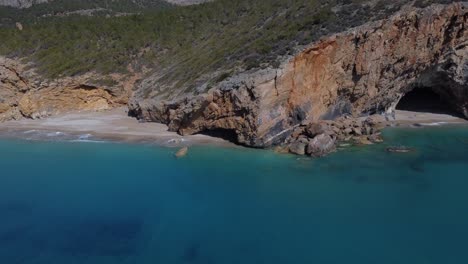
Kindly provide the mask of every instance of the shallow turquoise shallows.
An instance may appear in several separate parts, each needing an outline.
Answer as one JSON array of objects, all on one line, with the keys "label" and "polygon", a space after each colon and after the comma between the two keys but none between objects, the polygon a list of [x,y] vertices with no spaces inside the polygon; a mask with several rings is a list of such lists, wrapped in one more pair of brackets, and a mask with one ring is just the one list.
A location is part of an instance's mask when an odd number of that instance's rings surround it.
[{"label": "shallow turquoise shallows", "polygon": [[[99,263],[156,264],[160,263],[239,264],[261,263],[272,264],[318,263],[395,264],[468,264],[468,127],[445,127],[417,129],[390,129],[385,132],[386,143],[369,147],[351,148],[320,159],[308,159],[258,150],[210,147],[193,147],[186,158],[177,160],[173,157],[174,149],[153,146],[104,143],[49,142],[6,140],[0,141],[0,264],[50,264]],[[416,152],[403,154],[388,153],[384,150],[391,145],[404,145],[416,148]]]}]

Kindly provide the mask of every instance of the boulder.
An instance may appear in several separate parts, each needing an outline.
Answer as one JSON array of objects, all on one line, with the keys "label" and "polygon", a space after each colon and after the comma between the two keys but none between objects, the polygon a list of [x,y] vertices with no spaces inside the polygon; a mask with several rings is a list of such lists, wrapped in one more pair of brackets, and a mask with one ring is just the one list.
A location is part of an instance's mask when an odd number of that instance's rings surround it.
[{"label": "boulder", "polygon": [[328,127],[326,124],[320,123],[312,123],[308,125],[305,130],[307,136],[311,138],[313,138],[318,135],[325,133],[328,129]]},{"label": "boulder", "polygon": [[367,136],[360,136],[355,138],[355,142],[360,145],[372,145],[373,143],[373,142],[369,140]]},{"label": "boulder", "polygon": [[306,153],[306,151],[307,143],[296,141],[298,142],[294,142],[289,145],[289,151],[294,154],[301,155],[305,155]]},{"label": "boulder", "polygon": [[345,129],[344,128],[344,133],[348,135],[352,134],[353,133],[353,129],[349,127]]},{"label": "boulder", "polygon": [[382,143],[383,141],[381,134],[382,133],[375,133],[371,135],[368,138],[371,142],[376,143]]},{"label": "boulder", "polygon": [[4,103],[0,103],[0,114],[6,112],[10,109],[10,106],[9,105]]},{"label": "boulder", "polygon": [[403,146],[393,146],[395,147],[391,147],[387,148],[387,152],[396,153],[407,153],[415,151],[413,148],[411,148]]},{"label": "boulder", "polygon": [[320,157],[325,155],[335,150],[335,140],[331,137],[328,135],[324,134],[320,134],[312,139],[309,143],[307,147],[307,154],[314,157]]},{"label": "boulder", "polygon": [[356,127],[358,128],[353,128],[353,133],[358,136],[362,136],[362,131],[360,127]]},{"label": "boulder", "polygon": [[284,154],[290,153],[289,152],[289,148],[284,146],[277,146],[273,149],[275,153]]}]

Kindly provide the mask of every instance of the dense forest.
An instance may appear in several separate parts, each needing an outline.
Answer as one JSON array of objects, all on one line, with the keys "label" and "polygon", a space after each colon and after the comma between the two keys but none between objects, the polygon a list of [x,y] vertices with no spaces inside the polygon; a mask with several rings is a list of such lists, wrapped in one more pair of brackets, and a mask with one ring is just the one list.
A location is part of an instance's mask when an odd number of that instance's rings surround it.
[{"label": "dense forest", "polygon": [[[15,10],[2,7],[0,13],[2,21],[21,22],[24,29],[19,30],[10,23],[5,23],[0,29],[0,53],[8,56],[26,58],[35,63],[41,72],[49,77],[55,77],[63,75],[75,75],[94,70],[104,73],[117,72],[125,72],[130,62],[136,68],[143,66],[166,69],[165,79],[178,81],[186,84],[192,82],[205,73],[216,72],[215,80],[220,80],[230,75],[233,71],[244,70],[276,64],[281,57],[293,53],[295,48],[309,43],[324,35],[362,24],[370,20],[382,18],[397,11],[403,5],[414,1],[402,0],[393,1],[337,0],[219,0],[199,5],[179,7],[156,1],[149,5],[138,5],[130,1],[83,0],[77,1],[56,0],[51,4],[41,4],[25,10]],[[91,16],[69,15],[65,16],[43,15],[62,13],[66,11],[102,7],[113,12]],[[418,0],[415,5],[423,6],[436,2],[453,2],[446,0]],[[125,12],[125,15],[114,15],[118,12]]]}]

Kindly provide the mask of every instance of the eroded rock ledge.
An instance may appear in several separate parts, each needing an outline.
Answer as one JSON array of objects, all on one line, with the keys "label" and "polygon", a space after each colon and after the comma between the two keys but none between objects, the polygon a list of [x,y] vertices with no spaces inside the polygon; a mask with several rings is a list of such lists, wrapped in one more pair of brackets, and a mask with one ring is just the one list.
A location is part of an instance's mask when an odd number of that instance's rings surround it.
[{"label": "eroded rock ledge", "polygon": [[[339,131],[334,134],[321,133],[317,135],[296,132],[298,128],[328,120],[335,120],[343,116],[358,117],[386,112],[391,113],[403,95],[415,87],[423,86],[436,92],[444,98],[454,110],[468,118],[468,47],[467,14],[468,2],[446,5],[434,5],[424,9],[408,8],[386,20],[375,22],[338,34],[330,36],[309,46],[295,56],[286,60],[278,69],[266,69],[239,75],[222,82],[205,94],[192,96],[170,102],[159,101],[152,99],[133,98],[130,103],[131,113],[144,120],[167,123],[170,129],[184,135],[220,130],[228,130],[236,133],[238,143],[254,147],[262,147],[295,142],[303,135],[307,140],[307,146],[314,141],[327,145],[330,140],[322,135],[328,135],[334,141],[339,139]],[[354,126],[340,128],[345,130]]]}]

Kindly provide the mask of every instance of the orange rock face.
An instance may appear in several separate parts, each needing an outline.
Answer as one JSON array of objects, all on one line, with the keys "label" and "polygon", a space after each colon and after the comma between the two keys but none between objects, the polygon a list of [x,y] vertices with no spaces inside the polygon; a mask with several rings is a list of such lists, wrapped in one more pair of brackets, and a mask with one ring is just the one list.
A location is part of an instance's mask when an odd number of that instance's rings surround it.
[{"label": "orange rock face", "polygon": [[434,5],[424,9],[411,8],[400,12],[388,19],[372,23],[338,34],[333,35],[309,46],[295,56],[286,60],[278,69],[268,69],[239,75],[226,80],[205,94],[172,102],[156,102],[149,100],[131,100],[130,109],[135,115],[145,120],[169,123],[170,129],[186,135],[211,130],[229,130],[237,134],[239,144],[262,147],[280,143],[292,133],[293,129],[302,123],[320,120],[332,120],[344,115],[356,116],[386,112],[392,112],[403,95],[418,85],[434,90],[455,109],[468,118],[468,11],[468,3],[455,3],[447,5]]},{"label": "orange rock face", "polygon": [[[416,82],[422,82],[434,75],[441,74],[450,79],[458,73],[462,78],[465,73],[460,72],[466,64],[468,32],[465,28],[467,24],[467,12],[464,4],[459,3],[444,7],[440,6],[429,8],[425,10],[414,10],[399,14],[388,20],[378,22],[341,34],[330,37],[306,49],[286,65],[283,75],[279,78],[281,87],[289,91],[288,103],[293,107],[299,107],[306,110],[307,119],[318,119],[334,115],[330,113],[339,102],[350,103],[350,114],[360,114],[366,112],[374,112],[390,108],[392,102],[398,101],[398,97],[407,88]],[[448,72],[442,67],[446,65],[455,67],[452,72]],[[460,112],[466,111],[463,105],[458,105]],[[312,102],[312,106],[308,110],[305,106]],[[462,79],[461,85],[467,85]],[[456,77],[452,82],[457,82]]]},{"label": "orange rock face", "polygon": [[108,92],[100,88],[85,86],[78,86],[76,87],[64,87],[60,89],[52,88],[41,89],[36,91],[31,91],[22,96],[19,102],[19,109],[22,115],[26,117],[35,119],[57,114],[75,111],[84,111],[88,110],[95,111],[106,110],[111,109],[114,105],[112,95]]},{"label": "orange rock face", "polygon": [[28,90],[29,85],[28,81],[21,76],[19,72],[22,71],[22,66],[18,64],[11,60],[5,59],[0,58],[0,122],[5,120],[16,119],[22,117],[17,108],[19,98]]},{"label": "orange rock face", "polygon": [[[68,77],[51,80],[45,80],[32,69],[20,63],[16,60],[0,57],[0,122],[13,119],[28,118],[41,118],[53,115],[76,111],[100,111],[127,104],[132,89],[134,84],[140,77],[140,73],[132,72],[128,75],[113,74],[108,76],[102,76],[96,73],[88,73],[73,77]],[[99,80],[104,80],[111,85],[99,84]]]}]

